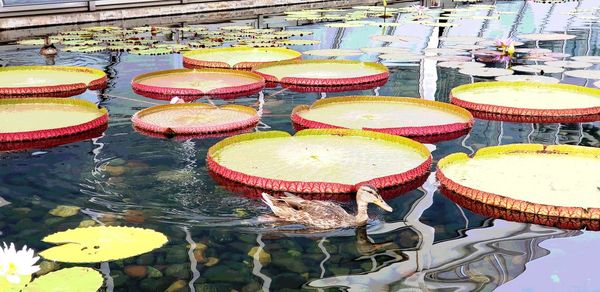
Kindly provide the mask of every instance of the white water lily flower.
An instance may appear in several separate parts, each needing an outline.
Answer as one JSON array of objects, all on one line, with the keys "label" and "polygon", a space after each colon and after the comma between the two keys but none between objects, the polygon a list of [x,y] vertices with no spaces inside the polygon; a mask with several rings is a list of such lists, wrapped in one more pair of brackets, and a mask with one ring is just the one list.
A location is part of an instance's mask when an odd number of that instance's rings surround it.
[{"label": "white water lily flower", "polygon": [[33,249],[28,249],[26,245],[21,249],[17,251],[13,243],[8,246],[4,243],[4,248],[0,247],[0,277],[5,277],[10,284],[19,284],[21,281],[21,276],[27,276],[39,271],[40,267],[34,264],[39,260],[39,257],[34,257],[34,253]]}]

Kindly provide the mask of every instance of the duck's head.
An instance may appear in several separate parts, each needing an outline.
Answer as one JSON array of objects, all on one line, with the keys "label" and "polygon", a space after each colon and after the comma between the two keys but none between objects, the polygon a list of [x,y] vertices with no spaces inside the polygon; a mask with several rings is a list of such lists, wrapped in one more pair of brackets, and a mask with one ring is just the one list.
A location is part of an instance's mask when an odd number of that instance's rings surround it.
[{"label": "duck's head", "polygon": [[378,206],[384,210],[388,212],[392,212],[393,208],[387,204],[384,200],[379,194],[376,188],[370,185],[362,185],[358,190],[356,199],[358,204],[367,204],[372,203]]}]

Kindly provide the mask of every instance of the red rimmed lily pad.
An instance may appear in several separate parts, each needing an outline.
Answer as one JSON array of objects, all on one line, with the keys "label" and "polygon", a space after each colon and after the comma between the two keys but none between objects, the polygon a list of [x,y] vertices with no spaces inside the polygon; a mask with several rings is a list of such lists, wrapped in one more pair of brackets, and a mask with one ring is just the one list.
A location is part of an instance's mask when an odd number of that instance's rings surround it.
[{"label": "red rimmed lily pad", "polygon": [[99,129],[105,129],[108,122],[108,111],[103,108],[99,108],[94,104],[85,100],[56,98],[30,98],[26,99],[19,98],[15,99],[0,99],[0,120],[4,121],[0,125],[0,149],[19,149],[35,147],[48,147],[48,145],[63,144],[58,141],[46,141],[49,143],[28,143],[52,139],[69,137]]},{"label": "red rimmed lily pad", "polygon": [[312,128],[334,128],[361,129],[408,137],[424,142],[431,142],[432,138],[436,141],[443,140],[447,137],[455,138],[469,131],[473,122],[473,117],[468,111],[459,107],[445,103],[414,98],[374,96],[351,96],[349,97],[336,97],[319,100],[310,105],[298,105],[292,112],[291,119],[297,129]]},{"label": "red rimmed lily pad", "polygon": [[97,69],[82,67],[60,66],[10,66],[0,68],[0,98],[5,97],[39,97],[43,96],[62,97],[66,97],[80,94],[86,91],[86,89],[95,90],[106,87],[107,81],[106,73]]},{"label": "red rimmed lily pad", "polygon": [[172,104],[155,106],[139,111],[132,116],[132,121],[135,127],[144,131],[158,133],[166,135],[205,135],[230,132],[253,127],[258,123],[259,119],[257,112],[253,108],[237,105],[225,105],[219,107],[207,104],[197,103],[186,103],[182,104]]},{"label": "red rimmed lily pad", "polygon": [[563,84],[551,84],[531,82],[499,82],[485,82],[463,85],[453,88],[450,94],[451,102],[472,112],[476,118],[522,122],[554,123],[561,122],[584,122],[600,120],[600,90],[573,85]]},{"label": "red rimmed lily pad", "polygon": [[187,101],[194,100],[206,96],[221,98],[232,98],[251,95],[259,92],[265,87],[265,80],[259,75],[248,72],[224,69],[175,69],[147,73],[136,76],[132,81],[132,87],[135,93],[151,98],[163,100],[168,100],[176,96]]},{"label": "red rimmed lily pad", "polygon": [[300,59],[302,55],[300,52],[284,48],[260,48],[238,47],[230,48],[216,48],[188,51],[183,54],[183,59],[184,67],[189,68],[229,68],[249,70],[256,65],[281,61]]},{"label": "red rimmed lily pad", "polygon": [[295,61],[289,61],[279,62],[257,66],[253,68],[253,72],[257,73],[264,77],[268,82],[275,83],[280,83],[285,86],[302,87],[323,87],[350,86],[375,83],[388,80],[389,72],[385,66],[378,63],[353,61],[347,60],[297,60]]},{"label": "red rimmed lily pad", "polygon": [[453,154],[440,160],[437,167],[437,177],[443,188],[445,194],[451,193],[451,197],[474,201],[479,205],[483,204],[518,214],[532,216],[543,216],[544,220],[551,219],[558,221],[584,220],[595,221],[593,226],[598,226],[600,215],[600,191],[593,176],[600,170],[600,150],[596,148],[566,145],[514,144],[482,148],[471,158],[462,153]]},{"label": "red rimmed lily pad", "polygon": [[311,129],[298,132],[294,137],[285,132],[273,131],[239,135],[224,139],[209,149],[207,156],[207,165],[210,170],[228,179],[251,186],[265,189],[301,193],[348,193],[356,191],[358,185],[367,183],[379,188],[392,187],[410,182],[426,173],[431,165],[431,155],[425,146],[407,138],[368,131],[340,129]]}]

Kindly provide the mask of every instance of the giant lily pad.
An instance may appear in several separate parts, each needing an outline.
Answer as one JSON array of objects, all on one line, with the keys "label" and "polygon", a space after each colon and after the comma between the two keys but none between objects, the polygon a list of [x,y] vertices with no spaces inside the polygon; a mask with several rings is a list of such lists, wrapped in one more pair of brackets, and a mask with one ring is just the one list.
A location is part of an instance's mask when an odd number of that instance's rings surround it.
[{"label": "giant lily pad", "polygon": [[237,47],[233,48],[220,48],[195,50],[184,53],[183,61],[186,68],[201,68],[205,67],[224,68],[249,69],[256,65],[279,61],[297,59],[301,57],[301,53],[291,50],[283,48],[252,48]]},{"label": "giant lily pad", "polygon": [[[474,119],[469,112],[459,107],[440,102],[411,98],[376,96],[351,96],[349,97],[337,97],[318,100],[310,106],[301,105],[294,108],[291,118],[296,128],[340,128],[361,129],[397,135],[413,137],[420,141],[442,140],[446,138],[454,138],[469,130]],[[429,139],[433,136],[440,136],[435,139]]]},{"label": "giant lily pad", "polygon": [[599,119],[600,111],[600,90],[567,84],[549,84],[533,82],[482,82],[478,83],[462,85],[451,89],[451,102],[473,112],[474,116],[482,118],[515,121],[540,122],[575,122],[594,121]]},{"label": "giant lily pad", "polygon": [[581,219],[598,221],[600,217],[600,190],[598,186],[596,174],[600,171],[600,150],[596,148],[566,145],[515,144],[482,148],[471,158],[463,153],[456,153],[439,160],[437,176],[442,186],[443,193],[449,195],[460,203],[466,200],[514,212],[529,214],[521,217],[550,216],[555,221],[559,218]]},{"label": "giant lily pad", "polygon": [[426,173],[431,163],[431,156],[426,147],[419,143],[403,137],[369,131],[340,129],[309,129],[298,132],[294,137],[280,131],[260,132],[235,136],[221,141],[209,149],[207,156],[207,164],[210,170],[228,179],[255,187],[280,191],[286,191],[302,193],[349,193],[355,191],[357,185],[368,183],[378,188],[392,187],[413,181]]},{"label": "giant lily pad", "polygon": [[94,226],[96,227],[77,228],[55,233],[45,237],[41,240],[48,243],[61,244],[40,252],[39,255],[49,260],[64,262],[79,263],[88,263],[109,261],[131,257],[151,251],[162,246],[168,241],[166,236],[159,232],[153,230],[140,228],[115,226]]},{"label": "giant lily pad", "polygon": [[10,66],[0,68],[0,95],[5,97],[10,96],[28,97],[35,96],[53,96],[60,97],[76,95],[81,93],[88,89],[94,90],[106,87],[107,78],[106,73],[97,69],[83,67],[61,66]]},{"label": "giant lily pad", "polygon": [[21,292],[93,292],[98,291],[102,285],[104,280],[101,274],[92,268],[82,267],[72,267],[49,273],[38,278],[28,284]]}]

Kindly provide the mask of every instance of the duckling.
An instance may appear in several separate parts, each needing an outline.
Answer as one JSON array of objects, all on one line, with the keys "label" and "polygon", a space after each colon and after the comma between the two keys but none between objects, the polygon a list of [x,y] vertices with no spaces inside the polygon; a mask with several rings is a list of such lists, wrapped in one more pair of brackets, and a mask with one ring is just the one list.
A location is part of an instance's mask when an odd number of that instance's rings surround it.
[{"label": "duckling", "polygon": [[298,223],[310,228],[319,229],[332,229],[343,228],[366,225],[368,220],[367,207],[369,203],[375,204],[387,212],[392,212],[393,208],[388,205],[378,193],[377,189],[369,185],[363,185],[357,190],[356,198],[358,209],[356,215],[350,215],[340,206],[332,202],[313,200],[306,200],[287,192],[285,197],[275,198],[265,193],[262,194],[263,202],[269,206],[279,221],[284,221],[292,223]]},{"label": "duckling", "polygon": [[47,35],[44,40],[44,45],[40,50],[40,55],[47,56],[53,56],[57,55],[58,51],[56,47],[51,43],[49,38]]}]

